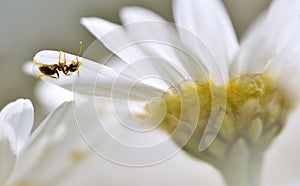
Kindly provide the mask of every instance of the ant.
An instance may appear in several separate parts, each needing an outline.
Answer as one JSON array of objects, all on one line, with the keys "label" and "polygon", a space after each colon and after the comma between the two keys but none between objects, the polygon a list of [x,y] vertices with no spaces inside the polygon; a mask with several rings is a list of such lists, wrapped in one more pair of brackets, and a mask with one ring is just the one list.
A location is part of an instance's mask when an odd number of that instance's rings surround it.
[{"label": "ant", "polygon": [[[34,64],[38,64],[38,68],[42,74],[35,76],[38,78],[42,78],[40,77],[45,76],[57,79],[59,78],[59,72],[57,71],[61,71],[67,76],[71,75],[72,73],[77,71],[79,77],[79,71],[78,69],[81,64],[82,64],[78,59],[78,57],[76,57],[76,61],[74,60],[72,60],[71,64],[67,65],[66,62],[66,56],[65,52],[64,52],[60,50],[58,64],[51,64],[53,65],[38,63],[38,62],[34,60]],[[82,43],[80,40],[80,47],[77,56],[79,56],[82,48]],[[64,54],[64,61],[61,61],[61,53],[63,52]],[[57,77],[53,75],[55,75],[56,73]]]}]

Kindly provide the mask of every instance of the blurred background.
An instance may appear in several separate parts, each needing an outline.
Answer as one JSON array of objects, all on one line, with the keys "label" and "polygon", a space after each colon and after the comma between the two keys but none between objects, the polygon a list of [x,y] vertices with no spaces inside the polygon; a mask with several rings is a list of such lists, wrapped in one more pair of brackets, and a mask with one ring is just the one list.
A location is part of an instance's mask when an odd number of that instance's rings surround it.
[{"label": "blurred background", "polygon": [[[30,61],[37,52],[44,49],[62,50],[72,53],[76,53],[78,49],[78,44],[80,40],[84,42],[83,50],[96,39],[84,29],[79,22],[79,18],[87,16],[97,16],[114,22],[119,23],[118,12],[121,7],[133,5],[140,6],[153,10],[169,21],[173,22],[171,6],[171,0],[87,0],[83,1],[77,0],[56,0],[42,1],[28,0],[24,1],[10,0],[0,0],[0,21],[1,25],[0,32],[0,108],[2,108],[8,103],[20,97],[32,99],[35,109],[37,121],[47,113],[40,112],[39,105],[34,96],[34,87],[37,79],[23,73],[22,66],[26,61]],[[114,169],[109,169],[106,174],[116,174],[120,175],[120,179],[112,179],[103,175],[102,176],[104,183],[114,183],[117,185],[129,180],[131,176],[136,176],[148,181],[146,185],[151,185],[155,184],[152,179],[157,179],[156,183],[164,185],[170,184],[177,185],[200,185],[198,183],[202,183],[221,184],[219,174],[209,166],[203,163],[199,163],[187,158],[182,154],[165,163],[154,167],[137,170],[130,168],[119,167],[108,162],[104,163],[104,167],[114,167]],[[296,123],[296,114],[294,114],[291,120],[291,124],[277,140],[278,145],[272,148],[268,154],[268,158],[265,173],[268,180],[274,179],[272,183],[279,186],[286,182],[276,182],[282,179],[282,170],[278,169],[278,165],[288,170],[290,170],[286,172],[296,178],[292,180],[290,185],[300,185],[297,179],[300,171],[296,166],[300,167],[297,152],[292,150],[299,145],[294,141],[299,139],[294,132],[296,127],[300,130]],[[270,0],[223,0],[226,6],[232,19],[234,27],[239,39],[253,20],[270,2]],[[168,182],[162,176],[171,169],[171,178]],[[281,152],[282,148],[290,152],[295,153],[287,156]],[[186,176],[182,179],[176,180],[176,176],[180,176],[183,174]],[[298,163],[294,163],[284,164],[291,159]],[[51,97],[46,98],[51,102]],[[152,173],[152,177],[146,176]],[[175,166],[182,167],[176,169]],[[273,163],[280,161],[279,164]],[[287,182],[291,179],[286,178]],[[122,174],[125,172],[129,174]],[[203,181],[211,180],[207,182]]]}]

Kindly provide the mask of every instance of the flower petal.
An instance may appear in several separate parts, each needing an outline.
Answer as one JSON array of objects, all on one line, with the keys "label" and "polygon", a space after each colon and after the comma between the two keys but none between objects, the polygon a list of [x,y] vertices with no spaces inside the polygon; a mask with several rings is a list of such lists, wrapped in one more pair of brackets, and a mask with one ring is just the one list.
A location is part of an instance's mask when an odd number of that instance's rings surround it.
[{"label": "flower petal", "polygon": [[26,142],[30,135],[31,130],[33,125],[34,117],[34,113],[32,104],[30,100],[24,99],[18,99],[18,100],[9,104],[4,108],[3,109],[0,114],[0,123],[5,122],[9,124],[13,129],[15,133],[17,142],[17,154],[21,151],[25,142]]},{"label": "flower petal", "polygon": [[84,26],[99,40],[109,49],[116,54],[123,60],[128,63],[130,63],[145,56],[145,54],[139,47],[134,45],[132,47],[132,41],[128,38],[125,30],[119,25],[110,22],[103,19],[94,17],[89,17],[91,18],[81,18],[81,24]]},{"label": "flower petal", "polygon": [[[126,73],[121,73],[112,69],[109,67],[92,61],[69,54],[66,54],[66,60],[68,65],[73,60],[77,58],[81,64],[78,69],[77,73],[74,73],[69,76],[62,74],[57,79],[53,78],[50,78],[46,76],[41,78],[47,81],[63,87],[69,90],[74,91],[92,96],[114,97],[120,99],[127,99],[130,93],[131,98],[136,99],[148,99],[162,94],[163,90],[153,87],[156,85],[148,85],[144,83],[137,83],[136,77],[132,77],[131,71],[134,74],[140,74],[133,69]],[[34,60],[39,63],[46,64],[50,64],[57,63],[57,57],[60,53],[56,51],[41,51],[35,55]],[[34,70],[35,72],[40,73],[37,65]],[[134,85],[135,91],[130,91]]]},{"label": "flower petal", "polygon": [[[219,69],[225,81],[228,81],[228,66],[231,62],[239,48],[238,44],[232,25],[224,7],[220,0],[181,0],[175,0],[174,2],[173,11],[174,17],[182,40],[187,47],[205,63],[209,70],[212,77],[216,71],[215,68]],[[201,45],[206,45],[210,50],[209,52],[213,54],[218,64],[216,65],[210,59],[206,59],[207,52],[203,53]]]},{"label": "flower petal", "polygon": [[[146,75],[148,69],[156,69],[158,73],[163,67],[155,63],[155,58],[160,58],[165,60],[165,62],[170,64],[170,66],[174,66],[182,74],[186,76],[192,76],[184,79],[203,79],[203,75],[206,71],[205,67],[190,57],[182,46],[175,30],[174,25],[167,22],[152,12],[138,7],[128,7],[123,9],[120,14],[123,21],[126,25],[122,27],[98,18],[84,18],[81,20],[82,24],[102,42],[109,49],[123,60],[129,64],[136,63],[146,58],[151,58],[154,62],[149,67],[142,69],[146,71]],[[177,79],[177,77],[171,76],[169,73],[169,78],[173,78],[171,80]],[[163,70],[164,73],[159,74],[162,76],[166,74],[167,70]],[[140,18],[136,19],[136,14],[140,14]],[[110,33],[106,30],[110,28]]]},{"label": "flower petal", "polygon": [[16,160],[16,138],[15,134],[11,125],[2,121],[0,125],[0,165],[1,163],[0,170],[0,185],[3,185],[7,179],[8,179],[12,172],[13,172]]},{"label": "flower petal", "polygon": [[[38,81],[35,86],[34,91],[34,93],[35,97],[40,105],[42,105],[42,107],[46,109],[46,113],[49,113],[56,109],[56,108],[64,102],[73,100],[73,93],[70,91],[63,88],[50,83],[45,81]],[[51,101],[48,100],[50,99],[44,99],[46,98],[50,98],[51,96]]]},{"label": "flower petal", "polygon": [[[166,21],[161,17],[155,13],[149,10],[139,7],[126,7],[121,9],[120,14],[121,19],[123,23],[127,32],[128,36],[133,42],[138,43],[139,47],[148,55],[144,57],[152,58],[156,57],[164,59],[166,64],[167,62],[170,67],[173,66],[187,79],[193,79],[204,80],[203,76],[207,76],[207,69],[203,66],[201,62],[195,61],[184,47],[181,42],[178,33],[176,32],[175,25],[170,23]],[[153,65],[156,69],[158,71],[163,69],[163,73],[161,73],[162,76],[167,73],[169,68],[165,68],[158,63],[154,63]],[[172,78],[170,72],[169,77],[172,79],[177,79],[178,76],[175,73]],[[182,80],[176,82],[184,81]]]},{"label": "flower petal", "polygon": [[[33,133],[30,139],[26,145],[19,158],[16,165],[16,170],[8,182],[10,185],[21,185],[18,183],[27,183],[30,185],[65,185],[60,182],[69,181],[65,179],[74,179],[73,177],[68,178],[68,175],[71,174],[94,155],[99,158],[96,153],[90,149],[94,147],[89,144],[98,145],[106,142],[102,134],[106,132],[103,130],[98,130],[103,128],[99,122],[98,116],[92,99],[81,103],[75,102],[65,103],[60,106],[45,119]],[[89,167],[82,170],[82,176],[88,170],[99,168],[99,164],[89,163]],[[99,109],[106,110],[105,102],[101,103]],[[86,97],[81,96],[81,98],[86,99]],[[87,109],[87,105],[92,106]],[[81,181],[77,177],[75,180]]]},{"label": "flower petal", "polygon": [[16,165],[16,170],[10,179],[9,183],[18,183],[23,181],[35,185],[43,185],[46,183],[50,183],[59,178],[66,168],[74,163],[75,165],[77,160],[72,161],[72,153],[78,150],[79,154],[84,146],[82,145],[80,136],[74,120],[72,102],[63,104],[59,107],[44,120],[34,132],[20,155]]},{"label": "flower petal", "polygon": [[300,55],[298,50],[300,46],[299,34],[300,30],[299,11],[300,13],[300,1],[296,0],[291,0],[287,1],[283,0],[278,0],[273,2],[268,11],[262,14],[243,38],[241,46],[241,50],[235,62],[231,68],[231,76],[235,76],[246,73],[261,73],[265,70],[271,71],[271,73],[280,73],[286,66],[299,64]]},{"label": "flower petal", "polygon": [[[130,6],[126,7],[123,7],[120,11],[120,17],[122,21],[123,24],[130,24],[140,22],[166,22],[162,17],[155,13],[147,9],[141,7],[135,6]],[[156,34],[158,33],[154,33],[152,34]]]}]

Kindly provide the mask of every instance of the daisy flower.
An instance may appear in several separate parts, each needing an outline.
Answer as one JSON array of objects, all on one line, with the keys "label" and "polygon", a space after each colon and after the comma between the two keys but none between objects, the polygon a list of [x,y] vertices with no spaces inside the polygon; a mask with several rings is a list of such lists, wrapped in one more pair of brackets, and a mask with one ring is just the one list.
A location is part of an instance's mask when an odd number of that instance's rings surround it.
[{"label": "daisy flower", "polygon": [[[170,144],[164,141],[172,141],[190,155],[210,163],[220,171],[228,185],[260,185],[260,172],[265,150],[282,130],[288,116],[296,105],[298,96],[295,84],[298,80],[299,59],[298,50],[300,46],[297,35],[300,28],[299,15],[300,3],[296,0],[281,0],[273,1],[268,10],[262,14],[239,43],[236,37],[229,18],[223,5],[220,0],[173,0],[173,9],[175,24],[169,23],[155,13],[139,7],[126,7],[121,10],[120,15],[124,27],[96,17],[82,18],[81,23],[114,54],[101,60],[99,64],[85,58],[56,51],[41,51],[34,56],[34,71],[38,77],[78,93],[73,95],[75,102],[82,98],[82,94],[95,99],[86,108],[98,115],[101,109],[101,97],[110,98],[114,112],[111,118],[116,117],[123,127],[134,133],[140,133],[139,139],[158,128],[169,133],[168,137],[154,144],[141,144],[139,140],[129,139],[123,143],[111,136],[111,131],[107,131],[107,138],[118,142],[112,142],[110,147],[114,147],[114,153],[104,147],[94,148],[97,152],[113,161],[123,164],[134,166],[148,165],[165,160],[176,152],[175,148],[169,148]],[[124,154],[121,159],[114,154]],[[91,141],[88,135],[84,135],[87,141]],[[89,48],[86,53],[95,49]],[[105,126],[99,116],[100,123]],[[128,149],[129,143],[134,144]]]}]

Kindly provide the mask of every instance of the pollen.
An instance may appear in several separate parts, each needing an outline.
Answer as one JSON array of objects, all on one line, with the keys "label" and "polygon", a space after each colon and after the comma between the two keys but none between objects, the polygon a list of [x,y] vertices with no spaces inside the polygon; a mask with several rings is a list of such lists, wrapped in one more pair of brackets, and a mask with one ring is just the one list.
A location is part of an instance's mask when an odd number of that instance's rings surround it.
[{"label": "pollen", "polygon": [[[166,107],[166,111],[164,119],[159,126],[169,133],[172,134],[181,122],[179,122],[185,114],[194,113],[192,109],[194,104],[198,104],[199,110],[199,114],[187,116],[198,118],[198,121],[192,137],[184,148],[189,148],[189,144],[199,144],[212,112],[212,106],[219,107],[219,110],[224,110],[225,114],[222,120],[222,124],[214,143],[223,144],[228,144],[232,145],[241,138],[252,148],[264,148],[270,144],[269,138],[276,136],[284,126],[287,116],[293,107],[293,102],[285,91],[275,86],[277,83],[275,79],[262,74],[248,74],[237,78],[231,79],[227,85],[217,86],[214,82],[210,80],[205,83],[200,83],[199,81],[187,82],[182,82],[177,86],[171,88],[163,94],[162,99]],[[209,149],[210,153],[220,152],[220,149],[212,149],[218,145],[212,145]],[[229,150],[226,148],[221,148],[225,151]],[[198,101],[194,101],[196,96]],[[214,105],[212,104],[214,100]]]},{"label": "pollen", "polygon": [[86,153],[82,151],[78,150],[75,150],[71,152],[70,155],[70,160],[75,163],[76,162],[78,162],[82,160],[86,155]]}]

